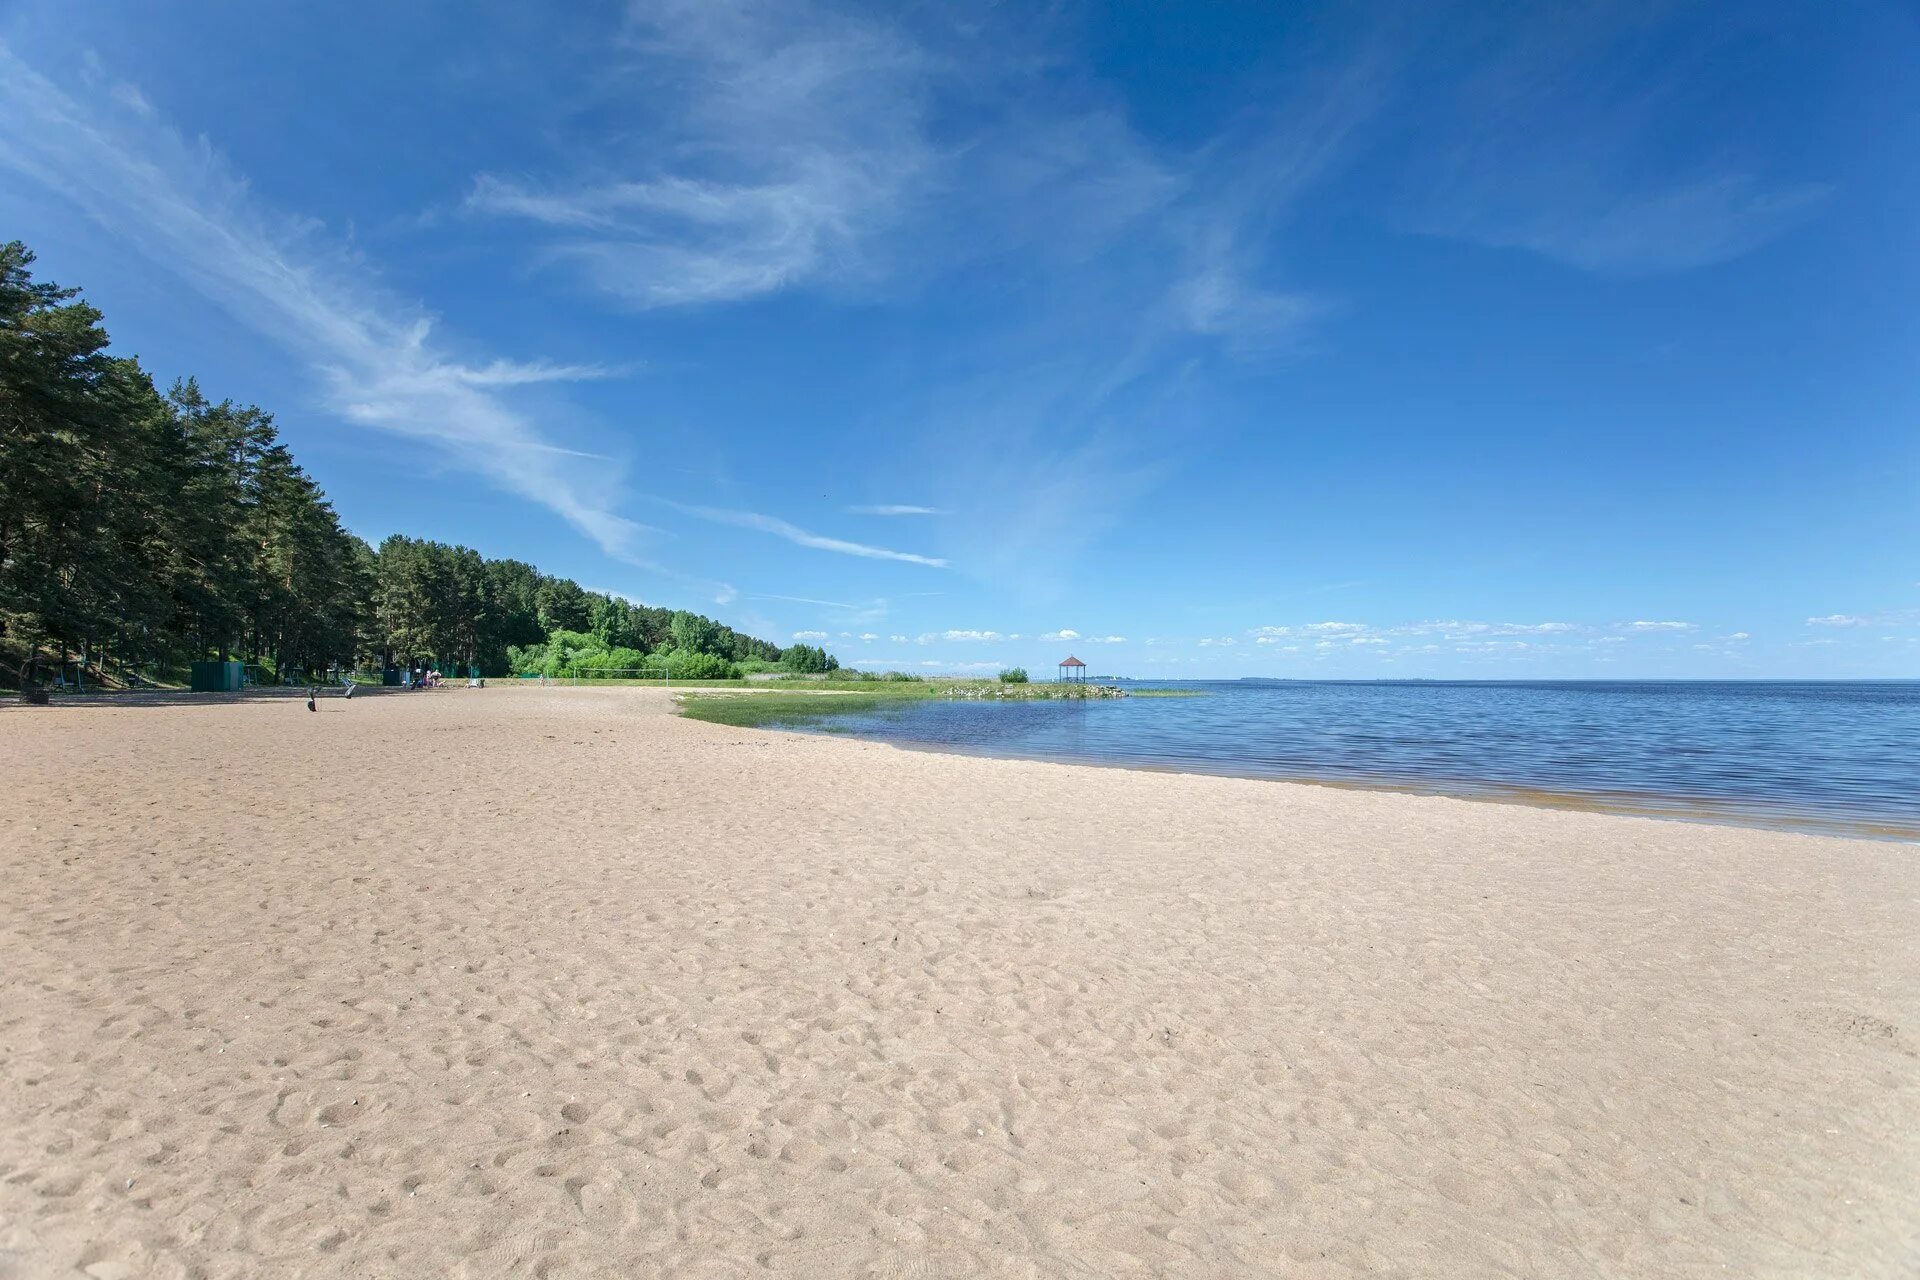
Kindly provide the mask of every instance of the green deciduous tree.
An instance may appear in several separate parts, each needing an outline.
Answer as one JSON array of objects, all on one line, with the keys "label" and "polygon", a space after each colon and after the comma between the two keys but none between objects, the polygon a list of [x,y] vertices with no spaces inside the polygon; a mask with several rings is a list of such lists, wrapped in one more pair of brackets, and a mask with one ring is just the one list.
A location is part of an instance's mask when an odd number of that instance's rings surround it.
[{"label": "green deciduous tree", "polygon": [[823,649],[805,644],[795,644],[783,650],[779,663],[787,670],[798,673],[824,673],[839,669],[838,661]]},{"label": "green deciduous tree", "polygon": [[719,656],[726,656],[722,646],[722,628],[711,619],[683,610],[672,615],[669,627],[670,635],[674,648],[691,653],[709,653]]}]

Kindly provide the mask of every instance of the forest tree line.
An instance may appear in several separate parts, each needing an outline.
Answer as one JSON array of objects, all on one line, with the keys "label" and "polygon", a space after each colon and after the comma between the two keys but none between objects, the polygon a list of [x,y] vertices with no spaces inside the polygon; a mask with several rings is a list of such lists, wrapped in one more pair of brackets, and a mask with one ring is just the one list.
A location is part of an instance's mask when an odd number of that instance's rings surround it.
[{"label": "forest tree line", "polygon": [[800,645],[784,649],[696,614],[635,604],[511,560],[488,560],[472,549],[395,535],[374,548],[344,528],[324,493],[281,443],[271,415],[256,407],[211,401],[190,378],[161,391],[138,360],[112,355],[101,314],[71,289],[33,280],[31,251],[16,242],[0,245],[0,666],[25,685],[81,662],[91,674],[176,670],[195,659],[239,659],[278,675],[424,663],[487,674],[666,665],[677,675],[728,676],[763,666],[822,671],[838,665],[823,651]]}]

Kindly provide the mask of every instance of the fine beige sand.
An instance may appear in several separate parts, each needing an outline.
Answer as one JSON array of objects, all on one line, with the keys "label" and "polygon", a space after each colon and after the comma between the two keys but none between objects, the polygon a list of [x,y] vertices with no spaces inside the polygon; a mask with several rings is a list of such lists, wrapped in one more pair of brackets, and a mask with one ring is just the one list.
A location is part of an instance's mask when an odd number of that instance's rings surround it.
[{"label": "fine beige sand", "polygon": [[681,721],[661,693],[618,690],[451,689],[322,702],[175,700],[0,710],[0,874],[0,1276],[199,1277],[1912,1276],[1920,1271],[1920,882],[1912,847],[1412,796],[958,757]]}]

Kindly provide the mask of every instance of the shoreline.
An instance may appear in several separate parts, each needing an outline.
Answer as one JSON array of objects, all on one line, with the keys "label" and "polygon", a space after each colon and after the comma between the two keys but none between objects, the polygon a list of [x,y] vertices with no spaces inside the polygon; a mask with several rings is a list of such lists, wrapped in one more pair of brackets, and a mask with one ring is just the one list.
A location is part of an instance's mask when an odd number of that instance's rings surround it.
[{"label": "shoreline", "polygon": [[1189,775],[1330,788],[1357,792],[1426,796],[1570,812],[1698,824],[1746,830],[1900,844],[1920,844],[1920,821],[1909,827],[1863,821],[1852,821],[1795,811],[1772,816],[1739,804],[1695,796],[1664,796],[1654,793],[1577,792],[1463,779],[1428,780],[1409,776],[1332,777],[1101,758],[1037,754],[873,736],[840,727],[777,725],[742,726],[759,731],[852,739],[911,751],[985,759],[1000,759],[1157,774]]}]

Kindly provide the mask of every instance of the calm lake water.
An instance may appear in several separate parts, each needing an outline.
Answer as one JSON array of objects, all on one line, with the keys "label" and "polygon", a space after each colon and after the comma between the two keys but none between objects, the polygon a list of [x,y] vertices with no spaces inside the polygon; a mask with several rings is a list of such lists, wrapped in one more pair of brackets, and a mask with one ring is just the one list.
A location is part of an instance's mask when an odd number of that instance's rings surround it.
[{"label": "calm lake water", "polygon": [[898,743],[974,753],[1546,800],[1556,797],[1596,807],[1920,841],[1920,682],[1311,682],[1233,681],[1126,686],[1194,689],[1200,697],[1009,703],[937,700],[834,718],[822,727]]}]

